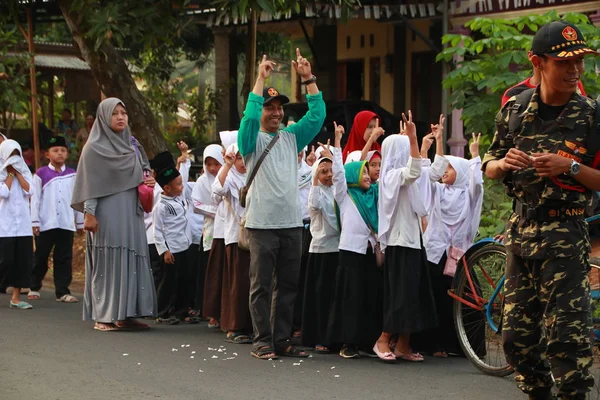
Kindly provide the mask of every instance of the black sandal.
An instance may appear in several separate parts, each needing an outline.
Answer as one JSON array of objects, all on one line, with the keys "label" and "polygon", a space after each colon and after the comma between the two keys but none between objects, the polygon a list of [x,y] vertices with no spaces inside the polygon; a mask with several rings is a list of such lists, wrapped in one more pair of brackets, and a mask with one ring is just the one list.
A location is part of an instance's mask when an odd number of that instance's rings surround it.
[{"label": "black sandal", "polygon": [[300,358],[308,358],[309,354],[305,351],[298,348],[290,345],[281,353],[282,356]]},{"label": "black sandal", "polygon": [[274,360],[278,358],[275,352],[270,346],[265,345],[257,348],[252,351],[251,354],[254,357],[263,360]]},{"label": "black sandal", "polygon": [[236,344],[248,344],[252,343],[252,339],[247,335],[242,332],[236,332],[232,331],[227,333],[225,340],[226,342]]}]

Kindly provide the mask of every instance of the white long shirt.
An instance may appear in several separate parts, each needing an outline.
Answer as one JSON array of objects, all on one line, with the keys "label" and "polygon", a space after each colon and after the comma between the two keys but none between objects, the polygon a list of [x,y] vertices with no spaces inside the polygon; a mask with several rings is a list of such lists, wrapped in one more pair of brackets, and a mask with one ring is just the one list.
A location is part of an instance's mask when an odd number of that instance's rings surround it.
[{"label": "white long shirt", "polygon": [[168,251],[175,254],[188,250],[192,243],[191,223],[190,225],[187,215],[189,207],[188,201],[183,196],[173,197],[169,197],[161,194],[160,200],[153,211],[154,213],[154,240],[159,256]]},{"label": "white long shirt", "polygon": [[369,243],[374,248],[377,242],[376,238],[363,219],[347,191],[347,185],[343,163],[341,149],[334,148],[333,178],[334,190],[334,197],[340,210],[340,214],[342,230],[340,236],[339,250],[349,251],[366,255]]},{"label": "white long shirt", "polygon": [[311,222],[310,227],[312,238],[309,249],[309,253],[325,253],[338,252],[340,241],[340,234],[336,220],[334,224],[325,215],[335,215],[335,206],[333,201],[328,202],[323,194],[324,189],[333,191],[333,188],[327,188],[319,186],[311,186],[308,201],[309,210]]},{"label": "white long shirt", "polygon": [[76,174],[75,170],[64,166],[58,171],[51,165],[40,168],[33,177],[33,183],[34,189],[31,198],[31,212],[32,226],[40,228],[41,233],[47,231],[54,229],[61,229],[75,232],[78,229],[83,229],[84,214],[72,209],[70,205]]},{"label": "white long shirt", "polygon": [[[146,232],[147,237],[147,241],[149,245],[155,244],[153,223],[154,215],[154,210],[159,202],[161,197],[162,189],[157,182],[154,187],[153,194],[153,208],[152,212],[148,213],[144,212],[144,221]],[[179,171],[182,177],[184,183],[188,181],[189,177],[189,173],[191,166],[191,162],[189,159],[185,162],[180,164]]]},{"label": "white long shirt", "polygon": [[[453,246],[465,251],[472,245],[473,238],[470,232],[471,219],[480,216],[470,215],[459,223],[452,226],[447,226],[442,220],[439,210],[433,207],[434,196],[438,190],[442,190],[442,185],[439,181],[445,172],[448,162],[445,158],[436,155],[434,162],[430,168],[425,168],[423,173],[427,175],[429,179],[424,180],[420,188],[426,203],[426,207],[430,212],[427,218],[428,222],[428,226],[423,238],[427,253],[428,261],[437,264],[449,248]],[[481,169],[481,161],[480,156],[469,160],[469,176],[468,193],[472,204],[476,204],[476,199],[483,195],[483,179]]]},{"label": "white long shirt", "polygon": [[395,169],[390,169],[384,178],[386,182],[386,189],[397,194],[396,208],[392,215],[387,242],[387,246],[396,246],[417,249],[421,249],[421,219],[414,211],[409,198],[408,185],[414,184],[421,174],[421,160],[410,157],[406,167]]},{"label": "white long shirt", "polygon": [[222,197],[224,199],[219,206],[223,205],[225,214],[223,224],[223,237],[226,245],[237,243],[238,239],[239,225],[245,214],[245,208],[241,207],[238,199],[231,194],[232,186],[231,179],[227,178],[222,186],[217,176],[212,185],[213,195]]},{"label": "white long shirt", "polygon": [[[29,191],[25,191],[21,186],[17,178],[14,176],[10,190],[3,180],[0,183],[0,237],[24,237],[33,235],[30,211],[29,201],[32,194],[35,189],[32,182],[28,182],[30,186]],[[26,181],[29,178],[25,177]]]}]

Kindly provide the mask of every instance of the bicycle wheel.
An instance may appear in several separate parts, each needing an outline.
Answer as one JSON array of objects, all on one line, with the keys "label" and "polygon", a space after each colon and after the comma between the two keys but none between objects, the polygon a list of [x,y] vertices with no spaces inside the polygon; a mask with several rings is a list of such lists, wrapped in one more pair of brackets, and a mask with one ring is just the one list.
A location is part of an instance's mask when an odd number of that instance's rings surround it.
[{"label": "bicycle wheel", "polygon": [[[502,286],[506,261],[506,250],[504,246],[492,243],[484,246],[471,254],[466,260],[468,268],[460,268],[455,279],[454,293],[460,298],[471,303],[471,306],[456,300],[454,304],[454,316],[455,326],[460,345],[467,358],[480,370],[487,374],[495,376],[505,376],[514,372],[506,360],[502,345],[501,330],[503,297],[501,292],[490,301],[498,285]],[[491,309],[491,317],[489,321],[486,313],[487,308]]]}]

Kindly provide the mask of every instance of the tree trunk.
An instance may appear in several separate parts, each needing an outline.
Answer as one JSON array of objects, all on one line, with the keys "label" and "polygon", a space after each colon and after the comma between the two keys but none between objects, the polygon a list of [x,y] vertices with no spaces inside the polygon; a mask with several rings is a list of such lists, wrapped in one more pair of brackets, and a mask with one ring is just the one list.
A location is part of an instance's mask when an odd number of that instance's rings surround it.
[{"label": "tree trunk", "polygon": [[122,100],[128,110],[129,120],[133,135],[137,138],[144,147],[149,157],[153,158],[155,154],[168,149],[166,142],[160,130],[157,120],[148,106],[144,97],[137,87],[123,57],[110,43],[105,43],[96,52],[94,49],[95,43],[92,38],[86,37],[87,33],[84,29],[84,16],[74,11],[73,6],[74,0],[60,0],[59,4],[64,17],[72,33],[73,39],[77,45],[83,58],[90,67],[93,76],[103,93],[108,97],[116,97]]},{"label": "tree trunk", "polygon": [[252,89],[251,86],[254,81],[256,74],[256,62],[257,56],[256,52],[257,42],[257,20],[258,18],[256,10],[252,10],[249,22],[248,23],[248,42],[246,54],[246,61],[244,83],[242,89],[242,95],[244,99],[244,103],[246,103],[248,98],[249,93]]}]

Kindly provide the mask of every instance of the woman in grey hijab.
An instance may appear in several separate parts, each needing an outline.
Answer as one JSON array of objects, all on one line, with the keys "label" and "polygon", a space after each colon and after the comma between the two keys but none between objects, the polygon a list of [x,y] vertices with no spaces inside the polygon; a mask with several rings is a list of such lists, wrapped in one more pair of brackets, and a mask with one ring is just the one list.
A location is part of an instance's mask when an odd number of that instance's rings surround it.
[{"label": "woman in grey hijab", "polygon": [[156,315],[156,296],[150,268],[148,248],[143,220],[143,210],[138,198],[137,186],[144,182],[149,186],[155,185],[152,178],[144,179],[145,171],[149,168],[143,148],[132,138],[128,125],[128,117],[123,103],[118,98],[108,98],[100,103],[95,121],[79,161],[72,200],[72,208],[85,213],[84,227],[87,231],[86,271],[83,319],[95,321],[94,329],[102,331],[149,329],[148,325],[135,320],[136,318]]}]

